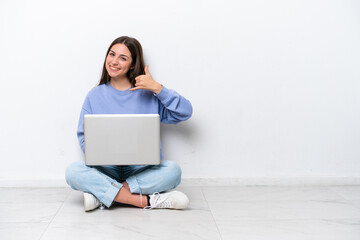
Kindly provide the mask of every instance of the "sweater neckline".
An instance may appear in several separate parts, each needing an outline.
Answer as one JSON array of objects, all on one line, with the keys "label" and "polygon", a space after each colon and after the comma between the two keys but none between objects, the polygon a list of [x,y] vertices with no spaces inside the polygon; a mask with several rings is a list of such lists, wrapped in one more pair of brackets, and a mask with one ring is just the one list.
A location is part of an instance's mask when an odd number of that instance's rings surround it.
[{"label": "sweater neckline", "polygon": [[109,82],[105,84],[111,91],[118,95],[127,95],[132,93],[132,91],[130,91],[131,88],[122,91],[115,88],[109,83],[111,82]]}]

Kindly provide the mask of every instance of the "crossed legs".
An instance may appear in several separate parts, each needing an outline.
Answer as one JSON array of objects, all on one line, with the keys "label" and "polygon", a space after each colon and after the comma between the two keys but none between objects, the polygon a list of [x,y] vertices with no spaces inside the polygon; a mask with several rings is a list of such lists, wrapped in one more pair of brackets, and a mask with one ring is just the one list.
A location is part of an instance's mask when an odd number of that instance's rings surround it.
[{"label": "crossed legs", "polygon": [[[174,188],[180,183],[181,177],[181,169],[175,162],[169,161],[161,161],[161,165],[152,166],[143,170],[135,166],[128,169],[125,175],[121,176],[120,175],[116,168],[107,167],[101,168],[89,167],[83,162],[80,161],[70,164],[66,170],[66,181],[73,189],[92,194],[107,207],[110,207],[114,201],[139,207],[144,207],[148,205],[147,196],[157,192],[163,192]],[[125,177],[126,181],[119,179],[124,179]]]}]

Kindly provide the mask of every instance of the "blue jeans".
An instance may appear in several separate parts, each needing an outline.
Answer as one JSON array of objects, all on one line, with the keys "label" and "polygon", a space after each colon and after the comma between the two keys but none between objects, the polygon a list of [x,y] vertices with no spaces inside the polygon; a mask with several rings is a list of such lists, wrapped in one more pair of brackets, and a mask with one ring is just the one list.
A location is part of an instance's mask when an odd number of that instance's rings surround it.
[{"label": "blue jeans", "polygon": [[66,170],[66,181],[71,188],[81,191],[93,194],[101,202],[109,208],[123,185],[122,182],[126,181],[130,188],[131,193],[134,193],[147,195],[172,189],[179,185],[181,180],[181,170],[178,164],[172,161],[162,160],[159,165],[142,165],[120,166],[88,166],[82,161],[75,162],[69,165]]}]

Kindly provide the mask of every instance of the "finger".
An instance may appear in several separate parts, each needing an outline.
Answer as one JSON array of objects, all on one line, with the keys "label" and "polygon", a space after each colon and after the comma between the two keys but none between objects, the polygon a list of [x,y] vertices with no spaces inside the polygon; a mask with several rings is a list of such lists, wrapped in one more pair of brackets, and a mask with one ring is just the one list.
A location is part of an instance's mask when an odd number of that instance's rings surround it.
[{"label": "finger", "polygon": [[143,81],[140,79],[135,81],[135,86],[138,86],[143,84]]},{"label": "finger", "polygon": [[148,65],[146,65],[145,68],[145,75],[150,75],[149,71],[148,70]]},{"label": "finger", "polygon": [[128,89],[131,91],[139,90],[137,89],[143,89],[140,87],[135,87],[133,88]]}]

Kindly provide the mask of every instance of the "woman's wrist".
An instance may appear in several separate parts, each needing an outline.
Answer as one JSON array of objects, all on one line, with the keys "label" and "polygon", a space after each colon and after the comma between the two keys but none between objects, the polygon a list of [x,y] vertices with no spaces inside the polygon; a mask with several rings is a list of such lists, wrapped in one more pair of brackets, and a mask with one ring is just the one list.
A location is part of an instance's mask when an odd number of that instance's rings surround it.
[{"label": "woman's wrist", "polygon": [[162,89],[162,85],[160,83],[156,83],[156,85],[153,91],[155,94],[159,94]]}]

